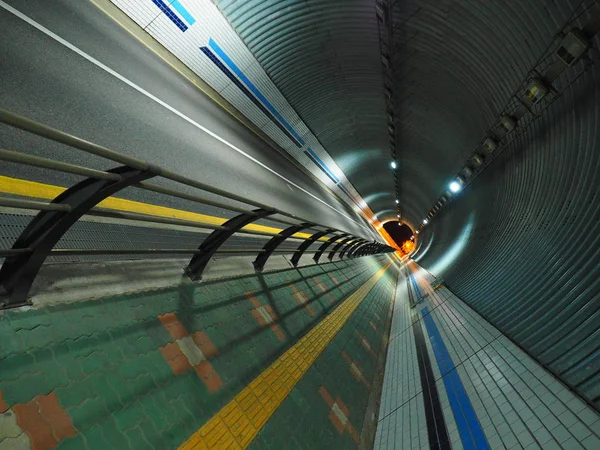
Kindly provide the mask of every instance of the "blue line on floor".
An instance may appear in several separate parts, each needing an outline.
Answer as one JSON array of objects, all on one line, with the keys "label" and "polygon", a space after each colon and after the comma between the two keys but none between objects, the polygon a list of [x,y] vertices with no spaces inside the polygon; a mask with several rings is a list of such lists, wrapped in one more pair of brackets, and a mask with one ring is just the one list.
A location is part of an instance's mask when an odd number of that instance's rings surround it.
[{"label": "blue line on floor", "polygon": [[456,421],[460,437],[463,445],[465,449],[490,449],[489,445],[458,373],[437,326],[427,307],[423,307],[421,312],[429,338],[446,390],[455,421]]}]

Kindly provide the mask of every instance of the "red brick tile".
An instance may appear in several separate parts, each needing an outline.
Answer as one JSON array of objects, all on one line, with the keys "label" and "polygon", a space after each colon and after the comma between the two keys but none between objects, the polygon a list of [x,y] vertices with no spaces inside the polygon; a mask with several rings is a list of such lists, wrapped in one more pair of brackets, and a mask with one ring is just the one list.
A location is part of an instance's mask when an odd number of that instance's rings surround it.
[{"label": "red brick tile", "polygon": [[355,442],[358,444],[360,438],[357,432],[351,424],[349,421],[346,425],[346,429],[349,433]]},{"label": "red brick tile", "polygon": [[346,405],[345,404],[341,399],[340,397],[337,397],[335,401],[335,402],[346,417],[350,418],[350,412]]},{"label": "red brick tile", "polygon": [[244,295],[249,299],[255,308],[257,308],[261,306],[259,300],[254,296],[252,292],[246,292]]},{"label": "red brick tile", "polygon": [[299,305],[303,305],[305,304],[307,300],[303,292],[300,291],[296,291],[293,295]]},{"label": "red brick tile", "polygon": [[306,309],[313,318],[316,315],[314,311],[308,302],[308,299],[306,295],[301,291],[297,291],[297,292],[293,294],[294,297],[299,305],[305,305]]},{"label": "red brick tile", "polygon": [[22,404],[16,404],[12,406],[12,410],[17,416],[17,424],[30,438],[32,450],[54,449],[58,444],[58,440],[54,437],[51,426],[43,419],[38,410],[39,406],[35,398],[29,402]]},{"label": "red brick tile", "polygon": [[193,334],[192,333],[192,338],[198,347],[202,352],[206,358],[212,358],[218,354],[218,350],[209,338],[207,334],[203,331],[199,331]]},{"label": "red brick tile", "polygon": [[9,409],[9,405],[3,400],[3,393],[0,389],[0,414],[4,413],[5,412]]},{"label": "red brick tile", "polygon": [[174,313],[168,313],[163,315],[159,315],[158,318],[166,329],[170,334],[173,340],[180,339],[189,335],[185,327],[179,321]]},{"label": "red brick tile", "polygon": [[336,413],[332,410],[331,410],[328,416],[330,420],[339,433],[342,434],[345,428],[345,426],[340,420]]},{"label": "red brick tile", "polygon": [[368,340],[357,330],[355,330],[355,331],[359,338],[363,347],[370,353],[374,356],[375,354]]},{"label": "red brick tile", "polygon": [[262,315],[260,314],[258,310],[254,309],[250,311],[252,312],[251,313],[254,317],[258,324],[262,327],[266,326],[266,322]]},{"label": "red brick tile", "polygon": [[265,310],[270,316],[273,320],[277,320],[277,316],[273,310],[271,306],[272,305],[265,305],[264,308]]},{"label": "red brick tile", "polygon": [[174,374],[180,374],[184,373],[192,368],[188,359],[181,351],[178,344],[173,342],[159,348],[164,359],[170,366]]},{"label": "red brick tile", "polygon": [[352,375],[356,380],[360,382],[361,380],[362,382],[362,376],[361,376],[354,371],[355,370],[350,369],[350,371]]},{"label": "red brick tile", "polygon": [[350,365],[352,362],[352,361],[348,354],[344,351],[343,352],[342,350],[341,355]]},{"label": "red brick tile", "polygon": [[274,333],[280,342],[285,340],[285,335],[280,326],[276,324],[271,324],[271,329]]},{"label": "red brick tile", "polygon": [[327,290],[325,285],[316,277],[313,277],[312,279],[315,284],[315,285],[321,292],[325,292]]},{"label": "red brick tile", "polygon": [[40,414],[45,421],[49,424],[53,431],[54,436],[59,443],[64,438],[75,436],[77,432],[72,423],[71,419],[65,410],[60,405],[57,397],[53,392],[46,396],[39,396],[35,398],[38,400]]},{"label": "red brick tile", "polygon": [[214,392],[218,390],[222,387],[222,381],[219,375],[208,361],[204,361],[196,366],[193,366],[200,378],[204,383],[209,391]]},{"label": "red brick tile", "polygon": [[322,386],[319,388],[319,392],[321,396],[322,396],[326,403],[329,407],[332,407],[334,402],[332,398],[324,386]]}]

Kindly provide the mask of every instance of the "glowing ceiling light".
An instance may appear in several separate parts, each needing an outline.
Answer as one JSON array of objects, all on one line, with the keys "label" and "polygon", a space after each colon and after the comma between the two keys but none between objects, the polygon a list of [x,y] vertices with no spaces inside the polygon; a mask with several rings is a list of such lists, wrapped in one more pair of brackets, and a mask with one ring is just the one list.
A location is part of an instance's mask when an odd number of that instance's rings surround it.
[{"label": "glowing ceiling light", "polygon": [[395,201],[396,204],[399,204],[399,200],[397,198]]},{"label": "glowing ceiling light", "polygon": [[419,231],[417,229],[416,234],[419,234]]},{"label": "glowing ceiling light", "polygon": [[397,167],[397,163],[394,161],[393,160],[390,164],[392,169],[396,169]]},{"label": "glowing ceiling light", "polygon": [[430,222],[426,219],[424,219],[423,222],[424,225],[428,224]]},{"label": "glowing ceiling light", "polygon": [[449,186],[450,190],[454,193],[458,192],[461,190],[461,186],[459,182],[455,181],[452,181]]}]

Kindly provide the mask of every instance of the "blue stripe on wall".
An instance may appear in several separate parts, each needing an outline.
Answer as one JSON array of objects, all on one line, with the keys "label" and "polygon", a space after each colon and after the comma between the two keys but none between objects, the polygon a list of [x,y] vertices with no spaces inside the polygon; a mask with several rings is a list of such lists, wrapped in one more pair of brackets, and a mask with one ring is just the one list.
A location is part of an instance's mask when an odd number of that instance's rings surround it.
[{"label": "blue stripe on wall", "polygon": [[424,307],[421,311],[435,357],[438,364],[447,393],[449,401],[462,443],[465,449],[490,449],[489,445],[456,369],[434,320],[427,307]]},{"label": "blue stripe on wall", "polygon": [[173,22],[181,31],[185,32],[188,28],[188,26],[173,12],[169,8],[164,2],[163,0],[152,0],[153,3]]},{"label": "blue stripe on wall", "polygon": [[314,158],[313,154],[312,154],[305,150],[304,154],[309,157],[314,164],[318,167],[335,183],[337,183],[336,179],[332,178],[334,177],[320,165],[318,160]]},{"label": "blue stripe on wall", "polygon": [[209,48],[205,47],[201,47],[200,49],[232,82],[264,113],[287,137],[299,147],[302,147],[299,143],[280,122],[276,120],[273,116],[256,97],[252,95],[249,91],[231,71],[213,54]]},{"label": "blue stripe on wall", "polygon": [[180,0],[173,0],[171,4],[182,17],[187,21],[190,26],[194,24],[196,20],[194,18],[189,12],[179,1]]},{"label": "blue stripe on wall", "polygon": [[215,52],[225,63],[244,83],[254,94],[285,127],[295,138],[302,147],[305,143],[304,141],[290,125],[280,114],[266,98],[245,75],[239,68],[219,46],[211,37],[209,40],[209,45]]},{"label": "blue stripe on wall", "polygon": [[333,173],[311,148],[306,148],[305,153],[309,155],[315,164],[319,166],[335,183],[339,183],[339,180]]},{"label": "blue stripe on wall", "polygon": [[[341,184],[341,183],[337,185],[349,198],[353,200],[353,197],[349,191],[345,188],[343,184]],[[355,203],[358,207],[358,205],[355,201]]]},{"label": "blue stripe on wall", "polygon": [[422,300],[423,296],[420,289],[419,288],[415,278],[412,274],[408,276],[410,280],[416,295],[416,299],[418,303],[419,302]]}]

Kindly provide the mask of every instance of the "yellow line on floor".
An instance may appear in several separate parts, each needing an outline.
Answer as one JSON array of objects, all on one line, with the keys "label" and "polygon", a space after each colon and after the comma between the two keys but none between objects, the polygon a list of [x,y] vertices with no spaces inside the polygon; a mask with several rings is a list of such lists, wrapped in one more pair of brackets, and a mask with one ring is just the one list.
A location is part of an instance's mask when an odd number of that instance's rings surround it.
[{"label": "yellow line on floor", "polygon": [[353,313],[392,264],[388,263],[280,357],[180,446],[178,450],[225,449],[243,449],[247,448],[273,414],[347,321]]},{"label": "yellow line on floor", "polygon": [[[185,220],[202,224],[221,225],[228,219],[145,203],[113,197],[106,199],[98,204],[98,207],[119,211],[130,212],[147,215]],[[0,192],[20,196],[40,199],[51,200],[55,198],[67,188],[15,178],[0,176]],[[283,230],[278,228],[255,224],[249,224],[243,229],[255,231],[274,233],[278,233]],[[292,236],[300,238],[308,238],[312,234],[302,233],[297,233]]]}]

